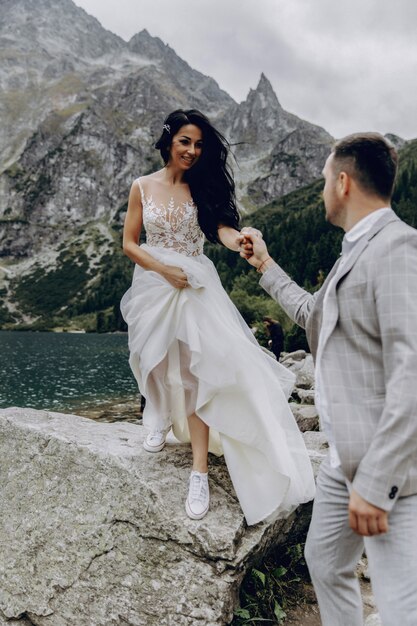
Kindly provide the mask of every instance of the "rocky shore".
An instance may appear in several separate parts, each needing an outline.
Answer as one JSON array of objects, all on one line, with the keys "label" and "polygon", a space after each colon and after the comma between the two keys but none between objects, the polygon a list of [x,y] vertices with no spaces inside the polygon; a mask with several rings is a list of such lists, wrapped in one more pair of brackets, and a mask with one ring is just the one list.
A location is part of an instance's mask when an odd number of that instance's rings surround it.
[{"label": "rocky shore", "polygon": [[[231,623],[238,601],[239,588],[246,572],[268,554],[272,547],[283,546],[306,532],[312,505],[301,506],[288,519],[247,528],[222,457],[210,457],[211,508],[207,516],[198,522],[188,519],[183,508],[191,456],[190,446],[179,444],[171,435],[165,448],[159,455],[149,455],[142,448],[144,429],[140,422],[139,401],[134,398],[90,409],[88,417],[16,408],[0,410],[0,473],[8,479],[1,483],[0,542],[2,549],[0,585],[0,625],[39,626],[165,626],[224,626]],[[327,443],[321,431],[313,402],[314,368],[310,354],[299,351],[283,356],[282,362],[296,373],[296,385],[290,406],[304,435],[315,473],[327,452]],[[288,614],[285,624],[296,626],[319,626],[320,620],[312,589],[305,588],[311,602]],[[368,626],[379,626],[364,562],[360,575]]]},{"label": "rocky shore", "polygon": [[[171,440],[159,455],[149,455],[142,449],[143,427],[128,423],[100,423],[78,416],[15,408],[0,410],[0,473],[8,479],[1,484],[0,542],[2,546],[0,606],[0,623],[23,618],[38,626],[105,626],[127,624],[134,626],[223,626],[232,620],[240,585],[246,571],[274,546],[282,545],[293,532],[301,533],[308,523],[310,506],[301,507],[288,519],[247,528],[222,457],[210,459],[211,508],[207,516],[198,522],[187,519],[184,507],[191,457],[190,447]],[[326,444],[321,433],[305,433],[315,467],[325,455]]]}]

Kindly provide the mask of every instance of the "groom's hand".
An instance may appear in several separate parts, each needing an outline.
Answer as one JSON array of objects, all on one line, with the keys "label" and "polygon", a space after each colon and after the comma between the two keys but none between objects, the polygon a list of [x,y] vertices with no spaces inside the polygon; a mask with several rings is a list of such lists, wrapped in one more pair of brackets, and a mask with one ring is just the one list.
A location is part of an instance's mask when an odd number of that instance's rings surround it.
[{"label": "groom's hand", "polygon": [[386,533],[388,530],[388,513],[382,509],[376,507],[365,500],[356,492],[352,490],[350,495],[349,508],[349,525],[356,533],[362,536],[371,536]]},{"label": "groom's hand", "polygon": [[250,264],[256,268],[258,268],[270,258],[267,247],[261,235],[253,229],[245,227],[241,231],[241,235],[245,235],[245,238],[241,244],[240,256],[246,259]]},{"label": "groom's hand", "polygon": [[253,246],[252,239],[249,237],[250,235],[258,237],[262,239],[262,232],[257,229],[250,227],[243,227],[239,233],[240,237],[240,245],[239,250],[241,256],[246,259],[253,255]]}]

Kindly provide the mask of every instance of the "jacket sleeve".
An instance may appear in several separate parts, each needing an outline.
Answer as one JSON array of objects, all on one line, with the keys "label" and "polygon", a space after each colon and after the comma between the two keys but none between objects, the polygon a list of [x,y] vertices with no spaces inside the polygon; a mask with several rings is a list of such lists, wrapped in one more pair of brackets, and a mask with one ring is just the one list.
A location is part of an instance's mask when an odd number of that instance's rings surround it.
[{"label": "jacket sleeve", "polygon": [[417,231],[408,227],[404,233],[390,240],[389,249],[375,262],[374,281],[374,295],[377,319],[379,324],[385,382],[385,402],[375,435],[367,452],[360,462],[353,481],[353,487],[365,500],[387,511],[391,509],[406,483],[411,467],[417,465],[417,267]]},{"label": "jacket sleeve", "polygon": [[308,317],[312,309],[320,291],[311,294],[302,288],[290,278],[278,264],[275,263],[265,271],[260,280],[260,284],[274,300],[278,302],[292,320],[300,326],[305,328]]}]

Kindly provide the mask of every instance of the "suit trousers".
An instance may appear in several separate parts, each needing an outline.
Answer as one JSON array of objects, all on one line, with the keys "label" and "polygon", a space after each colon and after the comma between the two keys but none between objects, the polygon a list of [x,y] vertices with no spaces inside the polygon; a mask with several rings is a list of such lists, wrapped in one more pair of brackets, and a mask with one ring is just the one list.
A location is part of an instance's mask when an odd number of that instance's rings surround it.
[{"label": "suit trousers", "polygon": [[306,559],[317,597],[323,626],[363,626],[363,611],[359,583],[355,572],[356,566],[365,548],[367,556],[372,587],[383,626],[417,626],[417,495],[399,498],[389,515],[389,530],[386,534],[370,537],[360,537],[349,528],[348,510],[350,485],[344,476],[340,467],[332,469],[328,455],[320,468],[317,480],[317,489],[305,552]]}]

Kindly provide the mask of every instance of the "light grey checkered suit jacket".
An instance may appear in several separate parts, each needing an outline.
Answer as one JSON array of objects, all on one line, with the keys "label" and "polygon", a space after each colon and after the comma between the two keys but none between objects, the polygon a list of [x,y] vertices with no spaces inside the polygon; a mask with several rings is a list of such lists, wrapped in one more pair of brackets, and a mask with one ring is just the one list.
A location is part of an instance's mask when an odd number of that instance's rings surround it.
[{"label": "light grey checkered suit jacket", "polygon": [[[390,510],[398,497],[417,493],[417,231],[400,220],[391,210],[383,216],[357,245],[328,297],[329,313],[323,333],[322,373],[332,421],[332,431],[344,474],[363,498],[382,509]],[[305,328],[311,351],[315,357],[322,324],[322,307],[324,294],[338,266],[337,262],[320,290],[312,295],[302,289],[276,264],[261,277],[261,285],[284,309],[295,322]]]}]

